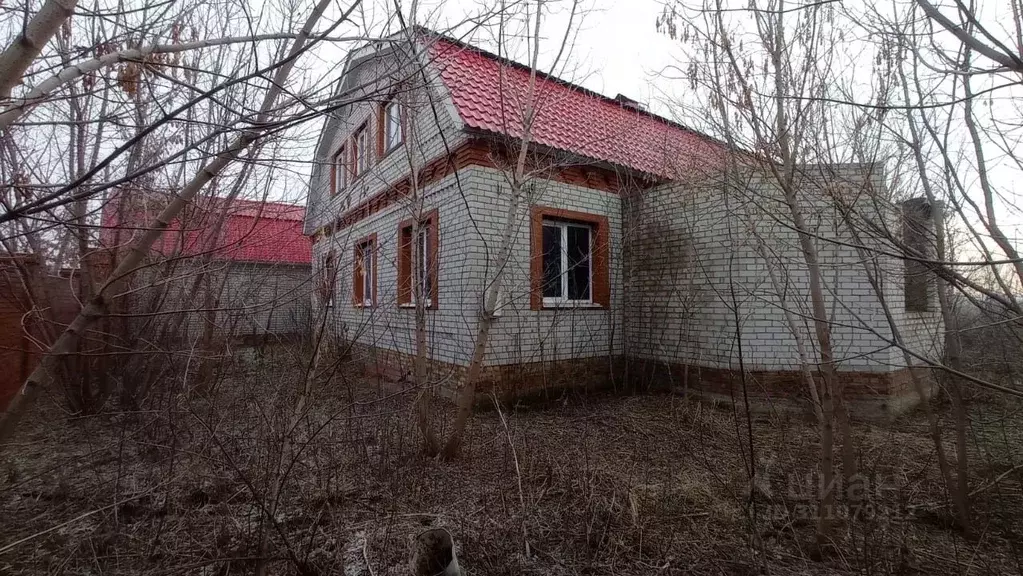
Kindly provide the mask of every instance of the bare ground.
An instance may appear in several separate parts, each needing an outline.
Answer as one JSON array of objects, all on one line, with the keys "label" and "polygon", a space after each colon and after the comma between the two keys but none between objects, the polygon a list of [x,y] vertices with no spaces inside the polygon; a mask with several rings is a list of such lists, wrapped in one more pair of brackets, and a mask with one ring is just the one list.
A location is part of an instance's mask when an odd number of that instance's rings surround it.
[{"label": "bare ground", "polygon": [[[989,574],[1020,573],[1023,496],[1021,488],[1022,405],[994,399],[972,401],[971,457],[975,536],[966,540],[949,517],[923,416],[914,413],[892,423],[856,426],[861,469],[870,477],[869,506],[853,521],[837,509],[836,552],[819,559],[813,545],[814,471],[819,448],[813,424],[791,416],[757,416],[748,424],[740,409],[714,408],[673,395],[572,397],[545,406],[481,412],[474,418],[462,457],[450,463],[422,457],[410,413],[415,394],[403,384],[372,382],[339,372],[318,389],[299,419],[292,412],[302,358],[291,350],[278,350],[265,357],[234,362],[230,374],[210,394],[184,393],[189,383],[170,382],[139,411],[69,419],[52,401],[31,414],[13,443],[0,452],[0,568],[2,574],[270,574],[408,574],[411,538],[427,527],[444,526],[453,533],[466,574]],[[758,482],[749,482],[751,439]],[[439,408],[436,423],[447,417]]]}]

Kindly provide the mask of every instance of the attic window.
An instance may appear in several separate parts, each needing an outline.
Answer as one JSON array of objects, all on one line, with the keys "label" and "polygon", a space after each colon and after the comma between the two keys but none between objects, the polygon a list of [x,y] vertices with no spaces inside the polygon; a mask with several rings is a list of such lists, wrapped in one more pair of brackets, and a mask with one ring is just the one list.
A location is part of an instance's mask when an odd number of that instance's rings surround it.
[{"label": "attic window", "polygon": [[345,154],[346,150],[344,146],[341,146],[334,155],[332,159],[331,170],[331,196],[339,194],[347,186],[347,159]]},{"label": "attic window", "polygon": [[354,148],[353,153],[353,161],[354,167],[353,174],[353,178],[356,178],[368,171],[371,165],[372,149],[370,143],[369,132],[365,123],[357,131],[354,137],[353,144]]},{"label": "attic window", "polygon": [[383,122],[384,154],[389,153],[404,142],[404,107],[396,100],[392,99],[384,105],[383,112]]}]

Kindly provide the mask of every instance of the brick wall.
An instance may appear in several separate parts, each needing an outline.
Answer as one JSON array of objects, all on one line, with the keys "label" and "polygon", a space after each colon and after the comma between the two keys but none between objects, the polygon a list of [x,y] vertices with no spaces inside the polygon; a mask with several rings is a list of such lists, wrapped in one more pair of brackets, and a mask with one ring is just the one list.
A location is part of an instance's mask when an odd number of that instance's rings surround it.
[{"label": "brick wall", "polygon": [[[718,368],[737,368],[740,343],[748,370],[796,370],[800,364],[795,334],[804,341],[809,359],[816,359],[807,270],[798,239],[780,192],[766,174],[751,172],[737,185],[715,180],[690,185],[668,184],[630,199],[626,207],[626,294],[626,346],[629,357]],[[815,232],[838,370],[888,372],[906,366],[901,352],[889,345],[892,334],[879,299],[867,279],[860,255],[850,245],[856,243],[830,195],[836,183],[848,190],[859,190],[867,175],[853,167],[835,167],[835,174],[807,177],[799,184],[808,227]],[[873,254],[883,288],[906,342],[922,355],[934,357],[940,350],[935,340],[942,330],[937,307],[926,313],[906,313],[901,289],[903,265],[899,259]],[[892,224],[894,212],[873,209],[870,197],[857,200],[876,221]],[[892,253],[893,246],[863,235],[859,240]],[[794,333],[784,311],[790,310],[798,330]],[[884,185],[875,173],[873,185],[878,189]]]},{"label": "brick wall", "polygon": [[[606,356],[487,366],[482,371],[476,389],[476,402],[485,406],[495,397],[500,401],[508,403],[536,400],[543,401],[560,398],[566,393],[601,391],[626,392],[670,391],[688,394],[710,401],[741,401],[744,396],[748,398],[754,411],[769,410],[781,407],[802,407],[809,413],[812,405],[801,373],[797,371],[749,371],[743,375],[732,369],[714,368],[615,356]],[[921,368],[904,368],[890,372],[846,371],[840,373],[844,387],[843,397],[857,418],[870,419],[889,418],[918,403],[919,397],[912,382],[914,370],[927,396],[934,394],[936,387],[930,370]],[[355,343],[349,350],[352,358],[365,375],[395,381],[411,380],[415,359],[413,355]],[[427,383],[437,395],[454,400],[459,382],[465,377],[466,366],[427,359]]]},{"label": "brick wall", "polygon": [[[357,90],[346,97],[352,98],[365,97],[366,101],[344,107],[329,116],[321,136],[312,173],[305,228],[308,234],[335,221],[342,214],[382,193],[408,175],[412,166],[420,169],[433,159],[443,156],[446,150],[455,150],[468,139],[461,129],[461,122],[446,95],[444,88],[429,72],[426,84],[414,71],[419,64],[410,64],[407,57],[393,55],[374,59],[361,65],[344,77],[339,90]],[[400,96],[408,114],[405,143],[382,158],[375,156],[372,171],[358,178],[340,195],[331,194],[331,158],[342,144],[349,143],[353,132],[365,123],[375,131],[381,103],[394,89],[401,82]],[[371,141],[376,143],[375,134]]]},{"label": "brick wall", "polygon": [[311,266],[306,264],[286,264],[233,262],[228,265],[227,273],[229,277],[220,306],[231,309],[227,313],[233,336],[274,334],[279,335],[293,335],[307,332],[311,322],[311,308],[309,296],[312,290]]},{"label": "brick wall", "polygon": [[[621,201],[618,195],[552,180],[534,179],[531,187],[532,203],[606,216],[609,222],[611,305],[609,309],[570,308],[538,311],[530,309],[529,290],[529,204],[521,205],[518,212],[511,260],[507,269],[499,309],[500,317],[492,329],[486,365],[526,364],[561,359],[619,356],[623,349],[621,274]],[[494,277],[498,249],[507,212],[508,192],[505,176],[496,168],[469,166],[425,189],[423,211],[438,210],[439,246],[438,304],[427,312],[428,345],[432,360],[466,366],[473,350],[483,293]],[[335,305],[331,313],[339,332],[358,343],[408,354],[414,351],[415,310],[398,306],[397,281],[398,224],[411,216],[412,204],[406,197],[395,204],[318,242],[314,247],[314,262],[318,263],[333,249],[338,265]],[[371,308],[356,307],[351,301],[355,242],[371,234],[377,234],[377,307]]]},{"label": "brick wall", "polygon": [[[490,347],[485,361],[487,365],[529,364],[554,360],[616,356],[623,353],[622,230],[622,200],[619,194],[536,176],[526,187],[529,192],[528,204],[520,206],[513,234],[511,260],[505,272],[499,318],[492,329]],[[573,307],[556,309],[534,310],[530,308],[530,206],[541,206],[578,212],[607,218],[609,244],[610,308]],[[479,167],[473,171],[470,205],[475,225],[472,247],[475,265],[471,281],[465,284],[477,300],[494,276],[503,228],[507,219],[509,191],[506,174],[494,168]]]},{"label": "brick wall", "polygon": [[[503,401],[521,400],[527,398],[549,399],[558,397],[567,391],[574,390],[616,389],[625,386],[624,361],[618,357],[589,357],[483,367],[476,389],[476,402],[487,403],[494,396]],[[415,355],[354,343],[350,347],[351,357],[366,375],[396,381],[410,379],[414,369]],[[439,396],[454,399],[459,385],[465,376],[466,366],[433,360],[427,360],[427,382]]]},{"label": "brick wall", "polygon": [[[197,286],[198,258],[188,258],[164,264],[156,263],[130,278],[133,289],[119,304],[140,315],[126,321],[138,335],[144,330],[153,337],[194,342],[201,337],[210,321],[218,342],[224,338],[239,339],[272,335],[284,337],[308,333],[311,325],[311,295],[313,291],[310,265],[282,263],[215,261],[210,262],[202,279]],[[206,300],[207,290],[215,296],[210,301]],[[146,314],[158,311],[162,314],[154,317]]]},{"label": "brick wall", "polygon": [[[337,333],[355,342],[381,349],[410,353],[415,347],[415,310],[398,304],[398,236],[400,223],[412,217],[413,207],[409,198],[403,197],[398,202],[352,226],[340,230],[314,244],[314,263],[318,265],[331,250],[336,254],[337,278],[334,288],[335,302],[330,314]],[[431,358],[440,362],[463,365],[468,363],[475,331],[475,315],[478,295],[470,289],[478,263],[478,240],[474,238],[471,220],[460,190],[473,186],[476,170],[463,170],[458,176],[450,175],[425,189],[423,195],[423,212],[437,210],[438,234],[438,296],[435,308],[426,312],[428,344]],[[377,307],[357,308],[352,302],[352,289],[355,242],[373,233],[377,234]]]}]

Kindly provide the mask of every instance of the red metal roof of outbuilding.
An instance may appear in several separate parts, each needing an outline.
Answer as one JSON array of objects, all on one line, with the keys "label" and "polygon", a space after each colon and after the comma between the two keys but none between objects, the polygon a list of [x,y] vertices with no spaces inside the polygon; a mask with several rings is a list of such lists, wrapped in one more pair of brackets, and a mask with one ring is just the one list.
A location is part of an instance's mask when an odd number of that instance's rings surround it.
[{"label": "red metal roof of outbuilding", "polygon": [[[723,157],[724,145],[709,137],[663,118],[550,76],[538,73],[534,93],[536,114],[532,129],[532,140],[537,144],[569,152],[580,156],[629,168],[662,178],[674,179],[701,167],[714,164]],[[523,134],[523,113],[528,95],[530,73],[527,67],[444,37],[431,39],[431,56],[462,120],[468,127],[520,138]]]},{"label": "red metal roof of outbuilding", "polygon": [[311,260],[311,239],[303,234],[303,222],[305,211],[302,207],[276,203],[245,202],[239,207],[237,199],[229,210],[230,214],[225,221],[220,244],[223,248],[215,254],[219,258],[240,261],[279,263],[310,264]]},{"label": "red metal roof of outbuilding", "polygon": [[[227,207],[222,198],[202,198],[199,206],[193,205],[186,209],[183,218],[173,222],[153,247],[153,251],[166,256],[197,256],[209,252],[214,260],[224,260],[268,263],[311,264],[311,239],[303,234],[304,207],[280,203],[234,199]],[[123,218],[128,221],[117,227],[117,199],[104,206],[102,239],[105,246],[124,245],[152,220],[145,216],[146,210],[125,211]],[[223,210],[224,218],[215,242],[211,237]],[[115,232],[121,227],[121,235]]]}]

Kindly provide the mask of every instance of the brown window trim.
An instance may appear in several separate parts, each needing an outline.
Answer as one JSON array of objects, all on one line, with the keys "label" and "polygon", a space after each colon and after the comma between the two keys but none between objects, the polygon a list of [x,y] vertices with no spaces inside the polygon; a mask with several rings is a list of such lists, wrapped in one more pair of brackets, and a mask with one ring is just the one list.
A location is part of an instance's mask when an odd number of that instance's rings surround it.
[{"label": "brown window trim", "polygon": [[[353,246],[352,302],[353,306],[357,308],[376,307],[377,303],[377,275],[379,262],[377,238],[377,234],[373,233],[356,241]],[[366,299],[363,290],[363,280],[364,268],[361,263],[365,253],[364,249],[367,245],[373,260],[371,272],[372,276],[370,284],[372,293],[369,306],[365,305]]]},{"label": "brown window trim", "polygon": [[[377,111],[377,154],[379,159],[382,160],[401,147],[405,140],[406,126],[406,115],[404,105],[400,102],[396,100],[396,96],[393,95],[380,104]],[[400,107],[399,121],[401,126],[402,139],[395,145],[389,149],[386,146],[386,113],[387,107],[396,102]]]},{"label": "brown window trim", "polygon": [[[609,239],[608,220],[606,216],[544,206],[533,206],[531,210],[530,257],[530,309],[535,310],[560,310],[564,309],[581,310],[604,310],[610,308],[609,257]],[[543,219],[560,220],[590,225],[593,229],[593,242],[591,248],[592,283],[591,292],[593,306],[566,307],[562,306],[544,306],[542,294],[543,272]]]},{"label": "brown window trim", "polygon": [[[346,185],[339,190],[337,184],[338,175],[337,170],[337,159],[346,153],[346,145],[342,144],[330,157],[331,167],[330,196],[332,198],[338,195],[338,192],[347,187]],[[348,163],[344,161],[343,168],[347,171],[348,167]]]},{"label": "brown window trim", "polygon": [[[369,130],[369,121],[367,120],[360,125],[352,134],[350,141],[351,146],[351,168],[349,171],[352,177],[349,185],[354,184],[372,169],[373,165],[372,160],[372,153],[370,150],[370,162],[368,162],[365,171],[360,171],[359,163],[360,158],[363,153],[359,145],[359,138],[362,133]],[[372,142],[368,138],[366,142]]]},{"label": "brown window trim", "polygon": [[333,306],[335,299],[336,279],[337,271],[336,252],[331,248],[327,253],[320,258],[321,265],[319,283],[318,289],[321,301],[328,307]]},{"label": "brown window trim", "polygon": [[[413,219],[406,219],[399,224],[397,237],[398,253],[397,261],[398,265],[398,296],[397,303],[400,308],[413,308],[413,297],[412,283],[414,276],[412,272],[412,244],[415,240],[412,236]],[[438,283],[439,261],[438,254],[439,240],[438,209],[433,209],[423,215],[420,221],[420,227],[427,226],[433,231],[429,238],[427,257],[430,270],[430,302],[426,309],[432,310],[438,308]]]}]

